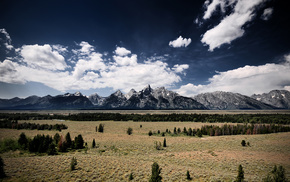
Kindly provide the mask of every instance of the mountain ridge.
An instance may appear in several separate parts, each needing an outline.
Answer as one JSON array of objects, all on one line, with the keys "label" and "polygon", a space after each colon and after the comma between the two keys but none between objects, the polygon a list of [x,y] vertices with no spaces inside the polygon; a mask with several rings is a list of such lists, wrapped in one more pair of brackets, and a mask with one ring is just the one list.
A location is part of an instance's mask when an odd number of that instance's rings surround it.
[{"label": "mountain ridge", "polygon": [[290,92],[285,90],[273,90],[268,93],[258,94],[254,94],[250,97],[237,93],[218,91],[199,94],[193,97],[188,97],[182,96],[175,92],[168,90],[164,87],[159,87],[154,89],[149,85],[137,92],[132,88],[126,95],[119,90],[106,97],[100,96],[96,93],[86,96],[79,92],[72,93],[66,93],[62,95],[53,96],[49,95],[43,97],[39,97],[34,95],[23,99],[16,97],[9,99],[0,99],[0,109],[30,109],[34,110],[37,109],[41,110],[48,109],[144,109],[146,110],[151,109],[155,110],[162,109],[207,110],[205,109],[216,110],[261,110],[284,109],[290,109]]}]

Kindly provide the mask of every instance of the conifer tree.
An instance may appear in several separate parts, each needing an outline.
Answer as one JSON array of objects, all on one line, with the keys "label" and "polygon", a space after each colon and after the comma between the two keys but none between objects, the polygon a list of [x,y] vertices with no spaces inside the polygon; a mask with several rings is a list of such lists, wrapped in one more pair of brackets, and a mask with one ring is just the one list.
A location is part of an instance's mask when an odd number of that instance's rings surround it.
[{"label": "conifer tree", "polygon": [[65,147],[70,148],[74,148],[72,146],[72,142],[71,137],[69,132],[68,132],[65,137],[66,144],[67,146]]},{"label": "conifer tree", "polygon": [[130,126],[127,130],[127,134],[130,135],[133,133],[133,130]]},{"label": "conifer tree", "polygon": [[71,171],[75,170],[75,166],[77,165],[77,159],[74,157],[73,157],[70,164],[70,169]]},{"label": "conifer tree", "polygon": [[0,155],[0,179],[6,177],[6,175],[4,169],[5,164],[4,163],[2,158],[1,157]]},{"label": "conifer tree", "polygon": [[56,145],[57,144],[58,144],[60,139],[60,135],[57,133],[56,133],[53,138],[53,139]]},{"label": "conifer tree", "polygon": [[239,165],[238,170],[238,174],[236,180],[236,182],[243,182],[244,180],[244,173],[242,165]]},{"label": "conifer tree", "polygon": [[18,143],[21,147],[22,149],[26,150],[28,147],[28,140],[25,134],[25,133],[22,132],[20,135],[19,140],[18,138]]},{"label": "conifer tree", "polygon": [[166,138],[164,138],[163,145],[163,147],[167,147],[166,142]]},{"label": "conifer tree", "polygon": [[98,128],[98,132],[99,132],[103,133],[104,131],[104,125],[100,123]]},{"label": "conifer tree", "polygon": [[95,140],[96,139],[93,139],[92,146],[92,148],[95,148],[96,145]]},{"label": "conifer tree", "polygon": [[188,170],[187,169],[186,178],[187,180],[191,180],[192,179]]},{"label": "conifer tree", "polygon": [[154,162],[152,166],[152,172],[151,177],[149,181],[150,182],[161,182],[162,178],[160,175],[161,171],[161,167],[160,169],[158,163]]}]

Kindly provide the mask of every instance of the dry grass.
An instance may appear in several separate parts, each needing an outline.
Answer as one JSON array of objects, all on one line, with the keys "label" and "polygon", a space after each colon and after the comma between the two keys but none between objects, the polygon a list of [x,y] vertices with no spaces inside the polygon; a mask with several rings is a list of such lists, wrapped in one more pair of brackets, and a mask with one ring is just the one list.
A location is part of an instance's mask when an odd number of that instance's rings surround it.
[{"label": "dry grass", "polygon": [[[47,120],[48,121],[31,121],[31,122],[52,124],[61,123],[66,124],[69,128],[59,133],[63,136],[69,131],[72,138],[81,133],[90,148],[93,138],[99,147],[85,151],[77,151],[55,156],[37,156],[12,152],[6,153],[1,155],[6,165],[5,168],[6,173],[9,177],[4,181],[128,181],[130,173],[133,173],[134,181],[148,181],[151,171],[151,166],[155,160],[162,169],[161,175],[164,181],[186,181],[186,172],[188,169],[194,181],[231,181],[236,178],[238,165],[240,164],[244,167],[246,181],[261,181],[273,167],[275,165],[283,165],[286,170],[288,180],[290,176],[290,133],[283,133],[264,135],[255,135],[208,137],[201,138],[182,136],[177,137],[167,136],[166,137],[168,147],[162,150],[156,150],[154,147],[154,141],[158,141],[163,142],[163,137],[153,136],[149,137],[147,133],[150,130],[155,131],[160,130],[161,132],[167,129],[173,131],[173,127],[186,128],[200,128],[205,123],[179,122],[115,122],[111,121],[101,122],[79,122]],[[18,130],[0,129],[0,139],[7,138],[18,138],[21,132],[25,132],[27,136],[32,137],[38,134],[45,134],[54,135],[57,131]],[[70,160],[73,156],[76,157],[78,162],[77,168],[74,172],[69,171]],[[96,133],[95,128],[100,123],[105,124],[104,133]],[[250,143],[252,147],[242,147],[241,142],[243,139]],[[126,131],[128,127],[133,128],[133,135],[127,136]]]}]

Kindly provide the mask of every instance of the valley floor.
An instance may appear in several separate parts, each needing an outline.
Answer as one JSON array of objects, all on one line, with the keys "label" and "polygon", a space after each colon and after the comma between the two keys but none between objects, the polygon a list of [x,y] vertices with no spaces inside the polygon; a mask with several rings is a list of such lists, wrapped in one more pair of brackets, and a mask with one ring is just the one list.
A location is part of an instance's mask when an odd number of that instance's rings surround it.
[{"label": "valley floor", "polygon": [[[163,181],[186,181],[186,171],[188,170],[194,181],[233,181],[238,173],[238,167],[241,163],[244,169],[246,181],[261,181],[272,170],[274,165],[281,165],[285,168],[287,178],[290,179],[290,133],[279,133],[263,135],[251,135],[221,136],[213,137],[205,136],[201,138],[185,136],[165,136],[168,147],[158,150],[154,149],[154,141],[163,142],[164,137],[158,136],[148,136],[149,130],[155,131],[159,130],[162,132],[168,129],[172,131],[174,127],[181,128],[198,128],[207,123],[179,122],[115,122],[111,121],[99,122],[80,122],[47,120],[45,121],[29,121],[34,123],[47,124],[63,123],[68,126],[68,130],[64,130],[58,133],[65,136],[67,132],[70,132],[72,139],[80,133],[88,144],[89,148],[87,151],[83,150],[66,153],[54,156],[37,156],[33,154],[23,153],[18,151],[1,154],[5,164],[5,172],[9,177],[4,179],[4,181],[128,181],[130,173],[133,173],[134,181],[148,181],[151,174],[151,165],[156,161],[162,169],[161,174]],[[53,136],[57,131],[19,130],[4,129],[0,129],[0,140],[7,138],[18,138],[23,131],[28,137],[32,137],[38,134],[48,134]],[[75,171],[69,171],[71,157],[76,157],[78,163]],[[104,133],[97,133],[94,128],[101,123],[105,124]],[[251,143],[249,147],[241,147],[241,140]],[[125,133],[128,127],[133,128],[133,134],[129,136]],[[91,148],[92,140],[95,139],[98,148]],[[221,122],[216,125],[222,125]]]}]

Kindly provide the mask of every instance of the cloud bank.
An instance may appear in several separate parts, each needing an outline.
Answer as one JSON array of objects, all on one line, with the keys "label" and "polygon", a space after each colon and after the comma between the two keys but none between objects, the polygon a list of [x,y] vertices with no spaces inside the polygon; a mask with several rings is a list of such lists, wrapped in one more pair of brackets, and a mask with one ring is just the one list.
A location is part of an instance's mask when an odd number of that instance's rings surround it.
[{"label": "cloud bank", "polygon": [[234,92],[243,94],[247,95],[251,95],[255,93],[262,93],[271,91],[273,88],[278,89],[285,89],[290,91],[290,54],[284,56],[284,62],[277,64],[272,63],[258,66],[246,66],[231,70],[223,72],[218,72],[212,77],[208,79],[209,84],[205,85],[195,85],[190,83],[182,86],[176,90],[179,94],[189,96],[193,96],[200,93],[218,91],[223,91]]},{"label": "cloud bank", "polygon": [[[138,56],[130,51],[123,47],[117,47],[113,54],[112,59],[106,55],[96,52],[94,47],[87,42],[83,41],[77,45],[78,49],[69,50],[65,47],[60,45],[51,45],[47,44],[41,45],[24,45],[16,50],[17,56],[13,58],[8,58],[0,63],[0,81],[7,83],[24,84],[27,82],[38,82],[55,89],[64,92],[68,90],[84,90],[100,88],[112,88],[115,90],[119,89],[127,93],[131,88],[142,89],[145,85],[150,84],[154,87],[158,87],[165,86],[169,87],[174,84],[181,81],[180,74],[185,74],[186,69],[188,69],[188,65],[174,65],[172,68],[164,61],[165,57],[159,56],[142,61],[138,60]],[[65,59],[64,54],[69,52],[73,55],[70,59]]]}]

